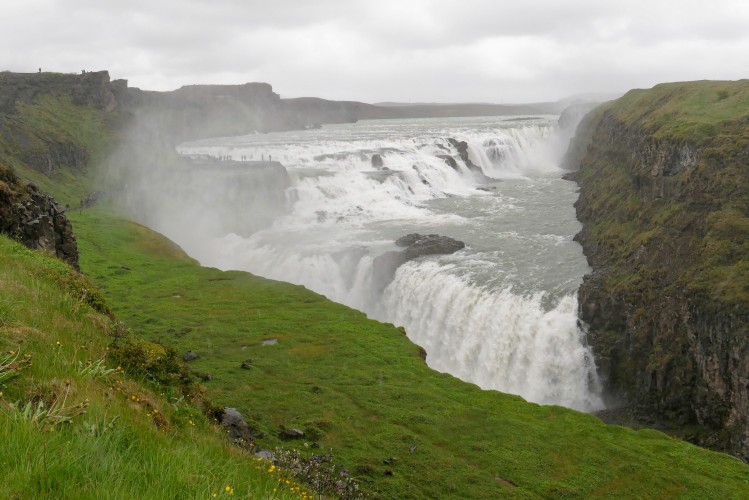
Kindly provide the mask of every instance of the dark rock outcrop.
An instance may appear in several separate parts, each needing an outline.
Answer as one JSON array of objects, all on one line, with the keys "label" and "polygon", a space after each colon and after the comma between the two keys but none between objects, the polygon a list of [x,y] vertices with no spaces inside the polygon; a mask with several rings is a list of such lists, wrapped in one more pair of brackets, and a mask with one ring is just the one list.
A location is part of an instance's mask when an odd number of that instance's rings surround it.
[{"label": "dark rock outcrop", "polygon": [[406,247],[402,251],[390,251],[376,257],[373,262],[374,287],[378,292],[383,290],[393,278],[398,267],[408,261],[422,256],[452,254],[464,248],[466,243],[452,238],[435,234],[423,235],[412,233],[397,239],[394,243],[400,247]]},{"label": "dark rock outcrop", "polygon": [[99,71],[80,74],[46,73],[20,73],[0,72],[0,113],[13,114],[17,111],[18,103],[32,103],[38,95],[49,95],[53,97],[69,97],[75,105],[92,107],[105,112],[111,112],[117,108],[117,101],[110,85],[110,78],[107,71]]},{"label": "dark rock outcrop", "polygon": [[[478,181],[485,182],[492,180],[487,176],[486,176],[480,166],[473,163],[468,152],[468,143],[465,141],[459,141],[453,138],[447,138],[448,142],[457,150],[459,156],[467,167],[474,175]],[[451,163],[447,160],[448,164]]]},{"label": "dark rock outcrop", "polygon": [[455,158],[450,155],[444,155],[440,154],[442,155],[437,155],[437,157],[443,160],[449,166],[453,169],[457,171],[459,170],[459,168]]},{"label": "dark rock outcrop", "polygon": [[453,253],[465,247],[465,243],[452,238],[435,234],[423,235],[412,233],[395,240],[395,244],[400,247],[405,247],[404,254],[408,260],[426,255],[449,254]]},{"label": "dark rock outcrop", "polygon": [[[580,317],[589,327],[588,338],[611,404],[627,407],[622,413],[659,426],[696,443],[749,459],[749,269],[745,264],[749,258],[749,123],[745,116],[723,117],[713,125],[705,123],[706,111],[691,108],[697,100],[689,101],[687,96],[699,94],[705,106],[711,106],[710,93],[718,100],[714,82],[661,85],[647,91],[633,91],[620,100],[592,111],[581,123],[568,160],[581,189],[576,209],[584,228],[577,236],[594,271],[585,277],[579,291]],[[730,99],[749,95],[749,82],[722,82]]]},{"label": "dark rock outcrop", "polygon": [[372,155],[371,160],[371,165],[375,168],[379,168],[383,167],[383,161],[382,156],[378,153],[376,153]]},{"label": "dark rock outcrop", "polygon": [[72,230],[72,225],[65,213],[64,209],[49,196],[39,192],[35,185],[31,184],[24,185],[9,168],[0,166],[0,232],[7,234],[29,248],[47,252],[65,261],[78,270],[78,256],[77,243]]},{"label": "dark rock outcrop", "polygon": [[89,161],[89,153],[83,148],[70,141],[58,141],[48,138],[42,138],[40,147],[23,151],[21,155],[22,161],[36,170],[42,173],[48,177],[52,177],[58,170],[60,166],[65,165],[72,168],[82,174]]}]

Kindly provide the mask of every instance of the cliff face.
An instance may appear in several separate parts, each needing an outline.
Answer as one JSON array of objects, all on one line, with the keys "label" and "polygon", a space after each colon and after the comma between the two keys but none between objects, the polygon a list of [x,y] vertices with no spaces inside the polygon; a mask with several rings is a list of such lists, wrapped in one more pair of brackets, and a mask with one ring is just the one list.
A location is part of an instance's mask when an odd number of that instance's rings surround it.
[{"label": "cliff face", "polygon": [[589,338],[612,406],[623,405],[640,420],[659,425],[700,444],[749,458],[749,81],[658,85],[649,91],[635,91],[590,113],[581,124],[567,158],[567,166],[580,169],[573,175],[582,188],[576,208],[584,230],[577,236],[593,269],[579,290],[581,319],[589,326]]},{"label": "cliff face", "polygon": [[[76,241],[64,210],[52,197],[40,191],[38,184],[46,190],[56,189],[68,203],[82,199],[89,189],[84,180],[90,163],[106,145],[108,134],[108,117],[116,115],[117,102],[107,72],[86,73],[81,75],[49,73],[19,74],[0,72],[0,231],[11,236],[30,248],[46,251],[78,268],[78,254]],[[34,184],[20,179],[34,179]]]},{"label": "cliff face", "polygon": [[108,72],[104,71],[79,74],[43,73],[34,73],[26,74],[20,73],[0,72],[0,113],[9,114],[15,114],[18,110],[18,105],[22,103],[31,104],[39,95],[49,95],[57,98],[65,96],[70,97],[75,105],[82,106],[88,106],[108,112],[113,111],[117,106],[117,102],[110,86],[110,78]]},{"label": "cliff face", "polygon": [[29,248],[45,251],[63,260],[79,270],[77,243],[72,231],[72,225],[65,215],[64,210],[49,196],[39,192],[35,185],[22,182],[9,168],[0,164],[0,233],[8,234]]}]

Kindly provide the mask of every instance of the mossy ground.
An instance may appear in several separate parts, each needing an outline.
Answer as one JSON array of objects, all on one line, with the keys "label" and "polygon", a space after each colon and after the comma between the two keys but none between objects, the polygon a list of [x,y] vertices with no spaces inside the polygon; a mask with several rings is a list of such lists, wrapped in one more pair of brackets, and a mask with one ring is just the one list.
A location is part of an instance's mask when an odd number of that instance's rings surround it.
[{"label": "mossy ground", "polygon": [[[266,448],[320,444],[315,453],[331,451],[368,492],[387,498],[488,498],[518,496],[739,498],[749,493],[749,467],[733,458],[704,450],[651,430],[638,431],[605,425],[595,417],[558,407],[529,404],[518,397],[483,390],[428,368],[402,330],[367,319],[362,313],[330,301],[299,286],[271,281],[241,272],[224,272],[199,266],[169,241],[143,227],[117,218],[102,210],[90,210],[72,215],[80,245],[82,270],[104,289],[117,316],[147,339],[200,354],[190,368],[212,376],[204,385],[216,404],[238,407],[258,429],[268,434],[260,443]],[[287,442],[278,437],[279,425],[304,429],[309,435],[303,440]],[[263,345],[264,340],[277,339],[276,345]]]}]

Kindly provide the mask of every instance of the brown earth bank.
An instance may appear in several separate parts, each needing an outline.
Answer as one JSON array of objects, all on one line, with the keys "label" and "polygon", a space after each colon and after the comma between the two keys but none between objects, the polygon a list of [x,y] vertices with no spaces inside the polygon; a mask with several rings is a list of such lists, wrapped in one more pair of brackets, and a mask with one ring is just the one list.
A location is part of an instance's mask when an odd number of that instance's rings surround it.
[{"label": "brown earth bank", "polygon": [[636,90],[591,112],[579,126],[565,162],[581,189],[575,210],[584,227],[577,237],[593,269],[579,289],[580,319],[585,323],[611,409],[601,417],[610,422],[654,425],[699,444],[749,460],[749,80],[734,82],[701,82],[662,84],[648,90]]}]

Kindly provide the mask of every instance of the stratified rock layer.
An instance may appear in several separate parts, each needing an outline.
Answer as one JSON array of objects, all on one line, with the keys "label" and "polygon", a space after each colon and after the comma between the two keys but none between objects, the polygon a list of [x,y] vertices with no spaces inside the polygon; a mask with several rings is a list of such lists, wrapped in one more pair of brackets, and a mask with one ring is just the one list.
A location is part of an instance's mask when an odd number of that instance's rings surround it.
[{"label": "stratified rock layer", "polygon": [[584,228],[577,236],[594,271],[585,278],[579,292],[581,319],[589,325],[589,340],[612,405],[626,405],[627,413],[709,447],[729,451],[747,460],[749,453],[749,81],[660,85],[648,91],[633,91],[613,103],[594,110],[581,124],[567,159],[567,166],[580,169],[572,175],[582,187],[576,209]]}]

